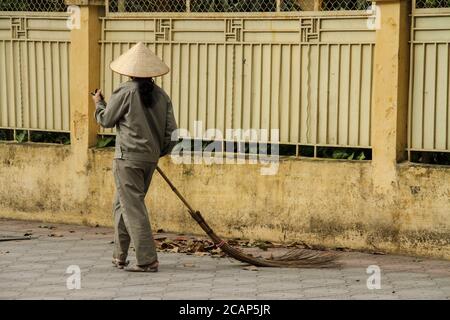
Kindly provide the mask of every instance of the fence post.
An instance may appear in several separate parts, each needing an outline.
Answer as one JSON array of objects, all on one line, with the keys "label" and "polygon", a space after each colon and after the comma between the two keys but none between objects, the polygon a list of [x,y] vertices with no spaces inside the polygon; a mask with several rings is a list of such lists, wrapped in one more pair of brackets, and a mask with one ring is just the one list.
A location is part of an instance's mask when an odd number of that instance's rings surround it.
[{"label": "fence post", "polygon": [[387,194],[396,184],[396,166],[397,162],[405,159],[407,138],[407,120],[408,98],[409,68],[409,29],[410,22],[409,17],[410,9],[408,0],[382,0],[376,2],[380,23],[377,27],[374,60],[372,123],[373,173],[375,190]]},{"label": "fence post", "polygon": [[98,128],[94,116],[95,106],[89,92],[100,87],[100,46],[99,42],[101,34],[101,24],[99,17],[104,13],[104,1],[80,0],[66,0],[67,5],[75,5],[79,7],[79,25],[76,25],[71,31],[70,62],[70,95],[71,117],[71,142],[74,153],[79,154],[85,153],[89,147],[95,146]]},{"label": "fence post", "polygon": [[322,4],[323,0],[314,0],[314,11],[321,11],[322,9]]}]

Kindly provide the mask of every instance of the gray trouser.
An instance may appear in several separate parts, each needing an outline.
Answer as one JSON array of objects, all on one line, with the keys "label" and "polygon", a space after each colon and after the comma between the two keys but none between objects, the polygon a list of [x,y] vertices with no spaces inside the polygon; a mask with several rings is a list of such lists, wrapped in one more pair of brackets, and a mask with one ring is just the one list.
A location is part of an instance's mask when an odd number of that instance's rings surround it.
[{"label": "gray trouser", "polygon": [[132,239],[136,252],[137,265],[146,265],[151,264],[157,260],[157,255],[148,214],[144,200],[150,184],[153,173],[157,165],[156,163],[137,161],[118,159],[114,159],[113,166],[113,170],[116,187],[116,194],[113,207],[115,234],[115,245],[113,257],[120,260],[125,261],[127,257],[130,241]]}]

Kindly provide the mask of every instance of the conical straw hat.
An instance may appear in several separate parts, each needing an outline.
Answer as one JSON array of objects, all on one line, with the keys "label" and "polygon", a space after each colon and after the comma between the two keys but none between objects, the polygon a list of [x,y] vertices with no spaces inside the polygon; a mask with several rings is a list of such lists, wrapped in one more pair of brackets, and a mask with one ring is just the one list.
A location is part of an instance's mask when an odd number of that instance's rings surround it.
[{"label": "conical straw hat", "polygon": [[120,74],[132,77],[144,78],[161,76],[169,72],[170,70],[168,66],[148,48],[147,48],[143,42],[140,42],[134,46],[122,55],[116,59],[110,64],[110,68],[114,71]]}]

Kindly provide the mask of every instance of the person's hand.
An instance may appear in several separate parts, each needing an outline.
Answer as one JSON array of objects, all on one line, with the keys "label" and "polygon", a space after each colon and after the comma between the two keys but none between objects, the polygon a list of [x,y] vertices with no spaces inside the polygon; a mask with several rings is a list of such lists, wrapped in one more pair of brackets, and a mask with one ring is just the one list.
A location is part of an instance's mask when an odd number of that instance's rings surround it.
[{"label": "person's hand", "polygon": [[99,88],[96,92],[96,93],[93,97],[94,103],[97,103],[103,100],[103,96],[101,91]]}]

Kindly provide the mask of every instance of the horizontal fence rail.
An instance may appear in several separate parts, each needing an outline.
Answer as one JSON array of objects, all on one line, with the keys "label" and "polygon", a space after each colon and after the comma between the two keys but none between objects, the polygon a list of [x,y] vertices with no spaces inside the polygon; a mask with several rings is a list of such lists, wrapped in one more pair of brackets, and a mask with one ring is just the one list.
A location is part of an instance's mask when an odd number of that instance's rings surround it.
[{"label": "horizontal fence rail", "polygon": [[[418,151],[433,152],[450,152],[450,1],[423,1],[417,0],[415,9],[412,15],[410,96],[409,117],[408,148],[410,152]],[[429,9],[438,7],[440,9]]]},{"label": "horizontal fence rail", "polygon": [[0,14],[0,128],[70,132],[69,87],[69,64],[70,32],[66,25],[68,15],[62,12],[56,13],[39,13],[31,16],[21,12],[9,12],[8,16]]},{"label": "horizontal fence rail", "polygon": [[[103,19],[102,48],[102,83],[108,98],[114,88],[127,79],[111,71],[108,66],[111,62],[138,41],[143,41],[170,66],[172,72],[156,80],[172,98],[179,126],[193,133],[195,121],[202,121],[203,129],[217,129],[224,133],[226,129],[280,129],[280,143],[291,144],[360,147],[370,147],[371,96],[375,31],[367,29],[367,15],[343,13],[330,15],[271,17],[247,16],[240,18],[151,18],[145,17],[133,18],[107,17]],[[100,134],[114,133],[110,130],[101,130]]]}]

